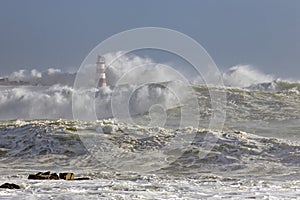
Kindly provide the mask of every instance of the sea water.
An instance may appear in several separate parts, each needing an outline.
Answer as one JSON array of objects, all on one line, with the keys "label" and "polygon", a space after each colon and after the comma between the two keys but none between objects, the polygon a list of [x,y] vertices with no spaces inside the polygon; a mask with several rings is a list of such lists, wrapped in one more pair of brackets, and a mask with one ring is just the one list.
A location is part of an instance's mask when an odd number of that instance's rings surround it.
[{"label": "sea water", "polygon": [[[38,84],[1,86],[0,107],[0,183],[11,182],[21,186],[20,190],[0,189],[0,199],[208,199],[245,199],[249,198],[268,199],[296,199],[300,197],[300,142],[299,138],[300,126],[300,83],[275,80],[270,82],[238,87],[211,88],[198,84],[191,84],[192,93],[183,93],[186,98],[179,103],[168,89],[168,85],[173,83],[150,84],[137,88],[133,85],[124,86],[117,94],[120,98],[129,91],[132,97],[128,103],[130,120],[116,116],[111,107],[111,93],[92,89],[81,93],[82,98],[95,98],[95,110],[98,120],[90,121],[74,119],[72,111],[72,95],[77,92],[71,86],[63,84],[55,85],[44,85]],[[209,126],[214,112],[210,97],[210,90],[222,91],[226,96],[226,116],[222,129],[210,129]],[[54,181],[28,180],[27,176],[41,171],[62,172],[74,172],[76,177],[89,177],[93,180],[75,181],[58,180]],[[185,107],[191,114],[185,119],[198,121],[197,126],[180,124]],[[190,109],[193,102],[189,95],[197,100],[198,115],[194,115]],[[161,107],[151,107],[159,103]],[[237,80],[232,74],[231,79]]]},{"label": "sea water", "polygon": [[[298,143],[274,137],[264,137],[240,131],[229,131],[215,132],[190,128],[186,128],[179,130],[162,129],[154,134],[159,137],[142,138],[130,134],[136,132],[149,133],[152,128],[144,127],[137,127],[118,122],[114,120],[107,120],[90,123],[62,120],[53,120],[23,121],[22,120],[1,122],[1,182],[13,182],[21,186],[22,190],[1,190],[0,195],[2,199],[10,198],[15,199],[77,199],[81,198],[98,199],[164,199],[168,198],[177,199],[195,199],[212,197],[217,198],[292,198],[296,198],[300,195],[299,186],[299,170],[300,148]],[[180,152],[181,156],[175,161],[159,169],[144,171],[134,167],[135,164],[143,164],[145,169],[148,165],[156,164],[155,160],[144,163],[131,159],[129,155],[124,155],[125,160],[121,158],[122,153],[130,152],[138,156],[144,151],[160,151],[162,144],[167,145],[169,137],[179,133],[186,134],[196,133],[196,137],[188,149],[173,149]],[[94,180],[78,181],[49,181],[27,180],[28,174],[47,170],[58,172],[73,171],[77,177],[90,177]],[[110,149],[109,157],[97,156],[97,152],[101,155],[106,148],[99,146],[87,148],[77,134],[88,133],[85,137],[95,139],[95,134],[101,142],[108,138],[113,144],[114,149]],[[218,139],[212,150],[203,158],[199,158],[199,153],[202,149],[201,144],[204,134],[211,134]],[[102,125],[118,127],[109,134],[96,131]],[[165,158],[172,157],[171,153]]]}]

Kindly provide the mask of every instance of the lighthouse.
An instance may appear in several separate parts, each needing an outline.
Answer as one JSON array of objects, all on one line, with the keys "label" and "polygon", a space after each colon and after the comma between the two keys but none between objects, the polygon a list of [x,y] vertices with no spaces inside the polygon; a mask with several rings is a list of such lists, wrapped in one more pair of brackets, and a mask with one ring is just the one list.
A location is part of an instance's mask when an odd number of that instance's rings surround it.
[{"label": "lighthouse", "polygon": [[99,73],[100,77],[100,87],[105,87],[107,86],[106,79],[106,69],[105,58],[102,56],[98,55],[96,64],[97,68],[97,76]]}]

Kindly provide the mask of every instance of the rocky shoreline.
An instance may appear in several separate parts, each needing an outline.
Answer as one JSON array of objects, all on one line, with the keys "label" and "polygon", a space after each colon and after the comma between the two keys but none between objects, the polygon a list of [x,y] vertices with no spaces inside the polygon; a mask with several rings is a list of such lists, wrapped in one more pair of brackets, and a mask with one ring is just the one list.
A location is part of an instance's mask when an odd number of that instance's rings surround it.
[{"label": "rocky shoreline", "polygon": [[[28,179],[31,180],[68,180],[68,181],[72,180],[76,181],[87,180],[92,180],[92,178],[88,177],[83,177],[75,178],[75,177],[74,173],[69,172],[59,173],[60,174],[54,173],[49,172],[51,171],[48,171],[44,172],[39,172],[35,174],[29,174]],[[18,185],[13,183],[5,183],[1,185],[0,184],[0,188],[7,189],[20,189],[22,188]]]}]

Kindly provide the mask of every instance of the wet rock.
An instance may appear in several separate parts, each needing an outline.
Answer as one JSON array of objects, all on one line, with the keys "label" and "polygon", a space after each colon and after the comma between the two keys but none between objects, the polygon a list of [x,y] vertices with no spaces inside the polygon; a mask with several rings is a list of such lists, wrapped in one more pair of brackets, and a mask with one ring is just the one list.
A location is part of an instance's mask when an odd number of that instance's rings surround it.
[{"label": "wet rock", "polygon": [[75,178],[74,180],[93,180],[91,178],[87,177],[83,177],[79,178]]},{"label": "wet rock", "polygon": [[40,175],[46,176],[50,176],[51,172],[49,171],[43,173],[41,172],[37,173]]},{"label": "wet rock", "polygon": [[28,177],[28,179],[37,180],[59,180],[59,177],[56,173],[52,173],[49,171],[45,172],[38,172],[38,173],[34,175],[35,174],[30,174]]},{"label": "wet rock", "polygon": [[68,173],[59,173],[59,175],[56,174],[58,173],[52,173],[49,171],[45,172],[39,172],[36,174],[30,174],[28,177],[28,179],[37,180],[92,180],[92,179],[88,177],[84,177],[76,178],[75,177],[74,173],[66,172]]},{"label": "wet rock", "polygon": [[0,188],[11,189],[20,189],[20,186],[12,183],[5,183],[1,185]]},{"label": "wet rock", "polygon": [[60,173],[59,176],[60,179],[69,180],[74,180],[74,174],[72,173]]},{"label": "wet rock", "polygon": [[55,173],[52,173],[49,178],[51,180],[59,180],[59,176]]}]

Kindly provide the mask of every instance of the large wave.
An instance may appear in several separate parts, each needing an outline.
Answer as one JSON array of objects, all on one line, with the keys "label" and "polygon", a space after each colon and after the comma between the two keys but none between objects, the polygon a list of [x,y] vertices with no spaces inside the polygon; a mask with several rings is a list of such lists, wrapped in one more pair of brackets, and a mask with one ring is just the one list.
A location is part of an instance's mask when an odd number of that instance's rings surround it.
[{"label": "large wave", "polygon": [[254,85],[262,83],[271,82],[275,80],[274,76],[266,74],[263,73],[256,69],[252,66],[248,65],[239,65],[231,67],[225,74],[224,72],[223,76],[224,84],[228,86],[237,87],[242,87],[240,88],[248,87],[252,85]]},{"label": "large wave", "polygon": [[[74,82],[76,78],[76,73],[63,72],[62,70],[51,68],[43,72],[34,69],[30,70],[19,70],[2,79],[0,83],[5,86],[0,88],[2,94],[0,97],[0,119],[14,119],[18,118],[25,119],[44,119],[61,118],[72,119],[72,95],[79,94],[81,104],[80,106],[83,110],[87,105],[83,102],[90,102],[91,98],[95,100],[97,116],[101,119],[113,116],[111,106],[111,95],[114,95],[117,100],[116,104],[124,105],[129,103],[130,111],[132,115],[142,114],[149,111],[152,105],[158,104],[164,109],[175,107],[180,103],[179,96],[184,96],[186,92],[181,86],[181,82],[188,82],[175,70],[168,66],[158,64],[150,59],[132,55],[120,56],[122,52],[118,52],[105,55],[106,62],[110,64],[107,68],[107,82],[109,86],[105,89],[96,89],[95,78],[96,63],[85,66],[87,70],[79,75],[84,76],[83,80],[91,86],[90,88],[73,88]],[[120,83],[117,82],[122,79],[121,87],[113,94],[115,90],[111,90]],[[126,102],[126,96],[130,96],[130,102]],[[172,92],[168,87],[177,90]],[[159,85],[151,84],[153,83],[162,83]],[[167,83],[170,86],[166,87]]]},{"label": "large wave", "polygon": [[[0,158],[2,168],[12,164],[23,167],[25,163],[34,167],[44,165],[69,166],[71,162],[73,167],[86,166],[98,166],[100,162],[107,171],[107,166],[112,166],[116,169],[145,170],[140,168],[155,169],[157,165],[161,166],[167,164],[171,165],[161,170],[165,172],[176,173],[191,173],[209,171],[213,172],[224,171],[243,173],[254,170],[260,173],[272,172],[276,169],[282,172],[277,175],[284,174],[289,166],[299,165],[300,159],[300,147],[294,142],[272,138],[261,137],[241,131],[229,132],[221,132],[204,130],[188,127],[176,130],[168,129],[160,129],[156,131],[152,128],[123,123],[113,120],[103,120],[91,123],[62,120],[34,121],[24,121],[18,120],[4,123],[0,123],[0,148]],[[201,158],[201,153],[206,151],[204,143],[211,143],[216,141],[212,150],[208,152],[205,158]],[[188,137],[180,137],[181,141],[177,141],[176,145],[172,145],[172,138],[181,135],[192,135],[194,139],[190,142]],[[150,159],[140,159],[144,154],[153,155]],[[111,127],[109,139],[105,130]],[[93,158],[89,155],[86,147],[92,152]],[[207,135],[216,139],[206,140]],[[176,162],[169,162],[177,157]],[[155,155],[162,155],[164,160],[160,157]],[[162,163],[158,164],[159,159]]]},{"label": "large wave", "polygon": [[[113,117],[111,105],[111,96],[116,90],[112,89],[122,77],[125,84],[119,89],[116,97],[118,104],[124,105],[129,103],[130,111],[132,115],[143,114],[151,109],[152,105],[158,104],[164,109],[169,109],[183,105],[182,99],[190,99],[189,95],[185,90],[181,83],[188,84],[188,80],[183,77],[179,77],[176,71],[162,65],[157,64],[149,58],[143,58],[134,55],[118,56],[122,53],[118,52],[106,55],[107,63],[112,63],[107,69],[107,79],[109,87],[104,90],[91,87],[88,92],[73,88],[76,73],[63,72],[62,70],[51,68],[43,72],[36,70],[19,70],[12,73],[7,77],[0,79],[0,84],[5,85],[0,88],[1,95],[0,98],[0,120],[21,118],[22,119],[47,119],[60,118],[73,119],[72,108],[72,96],[75,92],[81,94],[82,103],[81,108],[92,105],[84,105],[85,99],[95,99],[95,102],[97,115],[99,119]],[[296,82],[291,82],[278,79],[271,75],[265,74],[261,72],[249,65],[241,65],[230,68],[228,72],[223,73],[223,79],[225,86],[264,91],[287,91],[300,92],[300,83]],[[96,80],[90,77],[97,66],[91,64],[89,73],[86,73],[85,81],[90,81],[92,86]],[[125,102],[124,93],[131,96],[130,102]],[[112,62],[116,57],[120,58]],[[161,84],[149,84],[150,82]],[[175,92],[167,88],[175,89]],[[202,94],[198,94],[200,99]],[[148,84],[143,84],[144,82],[148,82]]]},{"label": "large wave", "polygon": [[[133,84],[145,82],[148,80],[156,80],[154,82],[165,82],[179,80],[178,75],[176,70],[167,70],[172,67],[168,65],[158,64],[154,61],[148,58],[144,58],[131,54],[123,56],[121,52],[106,54],[105,57],[108,63],[110,63],[106,73],[108,85],[112,86],[116,85],[118,81],[126,75],[126,84]],[[271,74],[267,74],[262,72],[251,65],[237,65],[232,67],[227,71],[222,73],[222,77],[225,87],[231,87],[244,88],[249,89],[264,90],[281,90],[295,88],[299,88],[300,81],[290,80],[278,78]],[[0,79],[0,85],[36,85],[45,86],[62,85],[73,86],[77,73],[65,72],[60,69],[50,68],[45,71],[40,71],[36,69],[29,70],[21,69],[13,72],[9,75]],[[90,78],[93,74],[96,68],[96,65],[90,65],[86,67],[85,78],[86,82],[91,82],[90,85],[94,86],[95,80]],[[203,80],[199,74],[198,78],[189,81],[189,77],[183,77],[188,81],[198,84],[204,84]],[[136,68],[142,68],[142,70],[136,70]],[[173,71],[177,73],[172,73]]]},{"label": "large wave", "polygon": [[274,75],[266,74],[258,70],[254,67],[250,65],[238,65],[230,68],[227,72],[223,73],[223,79],[225,86],[229,87],[233,87],[245,89],[264,91],[288,91],[292,90],[300,92],[300,82],[298,81],[284,80],[286,79],[276,78]]},{"label": "large wave", "polygon": [[[127,84],[134,84],[142,82],[147,82],[147,80],[154,80],[157,82],[164,82],[169,81],[178,80],[178,74],[176,74],[176,70],[167,70],[171,68],[171,67],[167,65],[159,64],[149,58],[143,58],[132,54],[124,55],[122,57],[122,52],[118,52],[114,53],[110,53],[105,55],[106,63],[110,63],[106,70],[107,81],[108,85],[113,86],[117,83],[120,78],[126,76]],[[21,69],[13,72],[9,75],[5,77],[3,77],[0,83],[7,85],[35,85],[50,86],[59,84],[60,85],[64,85],[73,86],[75,78],[77,74],[70,72],[65,72],[60,69],[50,68],[45,71],[40,71],[36,69],[29,70],[25,69]],[[96,71],[96,64],[85,65],[85,72],[79,75],[84,75],[87,82],[91,81],[91,85],[94,85],[94,78],[90,78],[95,76],[94,72]],[[135,70],[137,69],[143,69],[141,70]]]},{"label": "large wave", "polygon": [[48,70],[42,72],[36,69],[29,70],[21,69],[16,71],[12,73],[7,77],[6,76],[7,84],[8,85],[41,85],[46,86],[59,84],[62,85],[66,85],[70,86],[73,85],[74,79],[76,75],[77,74],[73,73],[64,72],[60,69],[49,68]]}]

